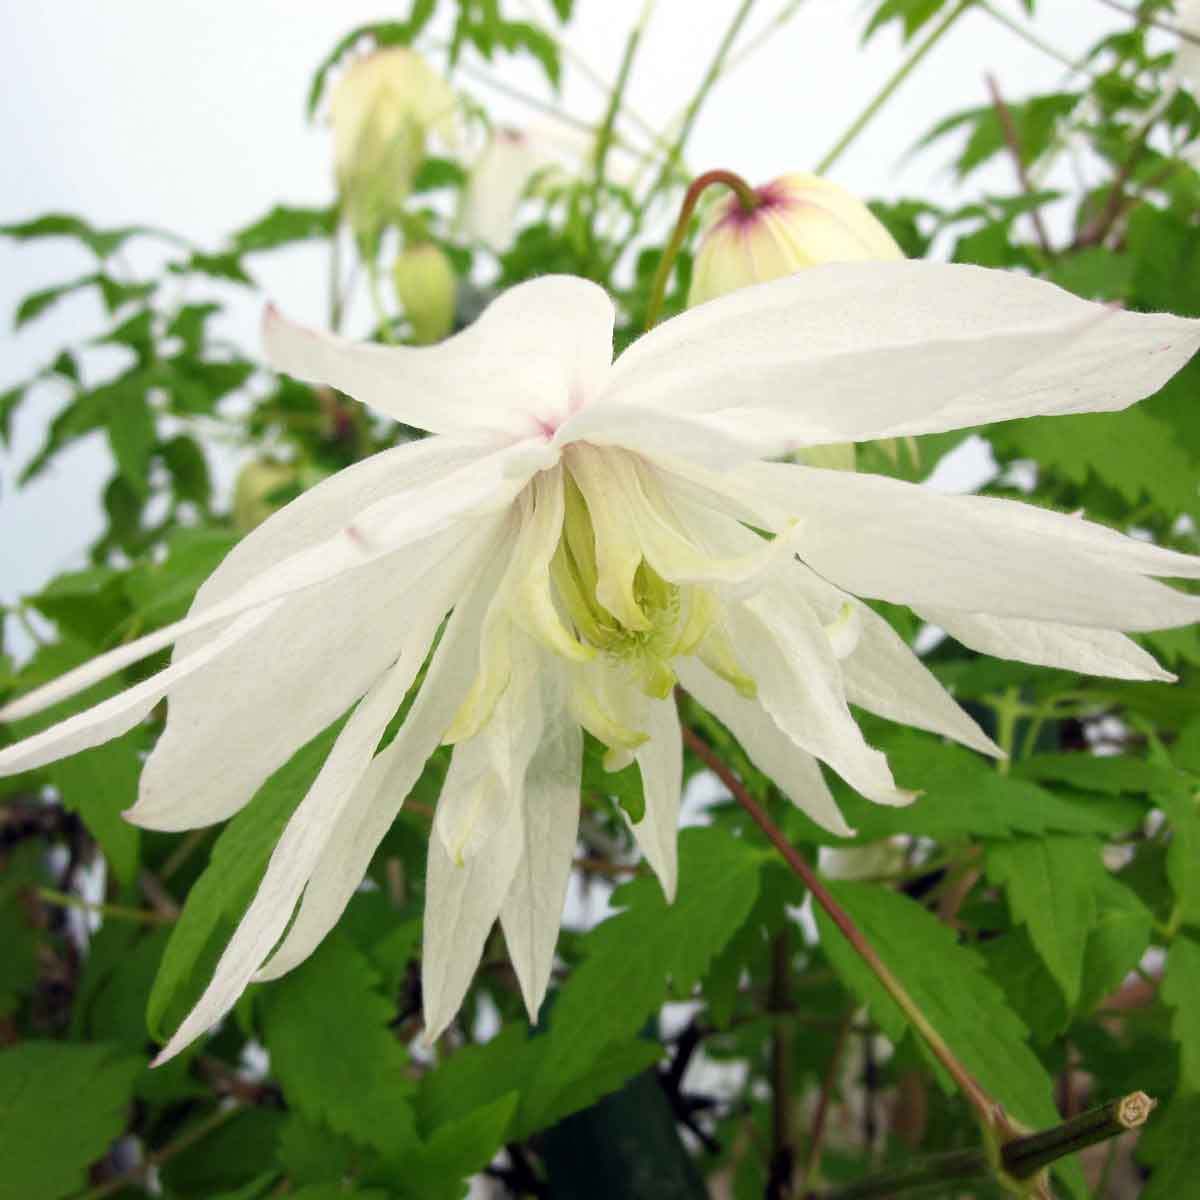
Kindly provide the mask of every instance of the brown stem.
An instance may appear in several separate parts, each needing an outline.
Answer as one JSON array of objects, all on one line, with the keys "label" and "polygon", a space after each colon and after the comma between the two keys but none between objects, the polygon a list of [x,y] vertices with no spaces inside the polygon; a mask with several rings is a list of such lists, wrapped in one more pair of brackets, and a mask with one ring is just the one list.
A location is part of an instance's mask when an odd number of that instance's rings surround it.
[{"label": "brown stem", "polygon": [[792,1142],[792,1107],[791,1084],[792,1028],[785,1015],[791,1006],[790,983],[791,973],[791,929],[785,925],[772,939],[770,947],[771,961],[768,1008],[773,1017],[770,1047],[770,1064],[772,1107],[771,1133],[772,1137],[769,1178],[766,1193],[768,1200],[784,1200],[791,1196],[795,1162],[795,1151]]},{"label": "brown stem", "polygon": [[[1005,141],[1014,164],[1019,183],[1024,194],[1028,197],[1034,196],[1035,190],[1029,177],[1015,124],[1010,110],[1000,93],[998,84],[994,76],[987,74],[985,78],[994,109],[1000,124]],[[1030,213],[1039,246],[1047,256],[1053,256],[1054,252],[1040,210],[1036,207],[1032,207]]]},{"label": "brown stem", "polygon": [[670,272],[687,233],[689,223],[702,192],[711,184],[722,184],[733,190],[744,210],[750,212],[760,205],[759,197],[746,181],[734,173],[723,169],[714,169],[700,175],[690,184],[682,202],[675,226],[661,258],[652,284],[644,328],[650,330],[657,322],[664,298]]},{"label": "brown stem", "polygon": [[[1143,1125],[1157,1103],[1143,1092],[1134,1092],[1047,1130],[1012,1140],[1000,1149],[1001,1169],[1014,1180],[1030,1180],[1060,1158]],[[818,1200],[867,1200],[874,1197],[892,1197],[902,1192],[931,1185],[985,1179],[992,1173],[987,1152],[981,1149],[952,1152],[895,1172],[882,1173],[821,1195]]]},{"label": "brown stem", "polygon": [[805,1188],[811,1191],[819,1174],[828,1113],[836,1087],[837,1077],[842,1054],[852,1028],[854,1012],[850,1010],[843,1019],[835,1043],[813,1116],[809,1137],[809,1149],[805,1177]]},{"label": "brown stem", "polygon": [[790,843],[734,773],[707,743],[688,727],[683,726],[683,742],[709,767],[762,830],[787,863],[806,885],[814,899],[824,910],[879,981],[924,1041],[929,1050],[952,1078],[974,1110],[983,1128],[1005,1140],[1015,1132],[999,1104],[982,1087],[952,1052],[942,1037],[809,865]]}]

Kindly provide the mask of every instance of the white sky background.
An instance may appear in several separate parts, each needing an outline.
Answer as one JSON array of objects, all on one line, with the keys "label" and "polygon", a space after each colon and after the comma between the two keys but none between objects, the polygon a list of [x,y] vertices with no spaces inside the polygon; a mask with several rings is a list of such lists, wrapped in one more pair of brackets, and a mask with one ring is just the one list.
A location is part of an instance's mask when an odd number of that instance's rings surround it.
[{"label": "white sky background", "polygon": [[[329,131],[305,123],[304,103],[311,72],[340,36],[359,23],[406,16],[408,4],[344,0],[61,0],[47,4],[6,4],[6,104],[0,112],[0,142],[5,166],[0,223],[16,222],[49,211],[75,212],[99,226],[145,223],[172,229],[209,249],[278,202],[322,206],[332,198]],[[686,161],[696,171],[722,165],[761,183],[783,172],[811,169],[904,56],[895,25],[861,49],[865,6],[854,0],[807,0],[791,23],[714,90],[689,144]],[[977,10],[966,14],[832,171],[830,177],[865,196],[919,195],[946,202],[953,197],[949,144],[905,159],[917,137],[949,112],[986,102],[985,72],[993,72],[1009,99],[1060,85],[1064,68]],[[11,452],[0,452],[0,601],[31,592],[57,571],[83,564],[83,548],[102,528],[97,499],[109,468],[102,433],[64,455],[31,487],[14,493],[12,479],[37,447],[64,395],[49,386],[32,393],[17,416]],[[101,331],[103,318],[92,296],[69,299],[16,336],[11,334],[11,315],[23,295],[92,270],[90,255],[67,242],[0,242],[0,392],[34,372],[66,344]],[[626,93],[633,107],[654,126],[663,129],[691,95],[736,7],[733,0],[658,0]],[[291,316],[319,325],[326,319],[325,253],[310,247],[252,260],[264,288]],[[626,33],[643,0],[579,0],[564,40],[608,79],[615,75]],[[1073,58],[1121,19],[1097,0],[1040,0],[1039,35]],[[561,105],[580,119],[599,121],[605,98],[566,63]],[[551,100],[540,70],[527,59],[498,58],[493,70],[502,81]],[[458,81],[509,124],[536,124],[541,116],[461,75]],[[253,348],[259,302],[239,298],[225,330]],[[748,41],[782,7],[782,0],[761,0],[742,35]],[[1008,187],[1010,163],[999,162],[990,176]],[[1019,17],[1019,0],[994,0]],[[505,11],[516,16],[523,0],[506,0]]]}]

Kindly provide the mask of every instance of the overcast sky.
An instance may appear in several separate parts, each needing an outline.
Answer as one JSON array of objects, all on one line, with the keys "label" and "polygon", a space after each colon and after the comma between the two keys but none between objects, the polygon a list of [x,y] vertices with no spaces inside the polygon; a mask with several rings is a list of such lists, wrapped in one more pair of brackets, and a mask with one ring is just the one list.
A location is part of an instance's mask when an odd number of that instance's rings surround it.
[{"label": "overcast sky", "polygon": [[[331,198],[328,131],[304,121],[304,99],[312,69],[340,36],[359,23],[405,15],[407,4],[306,0],[59,0],[51,4],[7,5],[6,104],[0,114],[5,170],[0,219],[5,224],[52,210],[76,212],[101,226],[143,222],[171,229],[209,247],[277,202],[325,205]],[[717,86],[691,141],[686,160],[695,170],[724,166],[760,182],[784,172],[811,169],[905,54],[892,28],[861,49],[864,6],[853,0],[807,0],[791,24]],[[985,73],[993,72],[1008,97],[1054,87],[1065,77],[1063,67],[976,10],[949,33],[830,175],[866,197],[922,194],[946,201],[952,194],[948,146],[905,158],[916,137],[949,111],[986,102]],[[48,389],[35,394],[17,420],[13,447],[0,461],[0,598],[10,600],[81,560],[81,550],[100,528],[96,503],[108,460],[100,445],[83,445],[23,493],[13,494],[11,479],[36,446],[63,397]],[[10,333],[9,315],[24,294],[88,271],[89,258],[70,245],[45,242],[21,247],[0,241],[0,392],[46,362],[63,344],[98,331],[101,314],[90,298],[69,301],[17,336]],[[735,7],[733,0],[658,0],[627,92],[633,108],[655,128],[664,128],[690,95]],[[577,15],[564,40],[604,77],[614,76],[626,32],[643,0],[576,0]],[[293,316],[316,323],[324,320],[324,261],[312,251],[302,251],[260,262],[264,287]],[[1075,56],[1118,18],[1098,0],[1042,0],[1037,32],[1068,56]],[[567,63],[561,107],[584,121],[598,121],[604,97]],[[502,119],[520,125],[542,119],[521,104],[464,75],[459,81]],[[504,83],[552,101],[536,66],[500,59],[492,69]],[[246,300],[234,309],[230,332],[251,348],[258,303]],[[747,43],[780,8],[784,0],[760,0],[742,38]],[[994,0],[1004,11],[1020,14],[1020,0]],[[526,0],[505,0],[505,12],[517,14]],[[546,13],[545,0],[529,0],[529,7]]]}]

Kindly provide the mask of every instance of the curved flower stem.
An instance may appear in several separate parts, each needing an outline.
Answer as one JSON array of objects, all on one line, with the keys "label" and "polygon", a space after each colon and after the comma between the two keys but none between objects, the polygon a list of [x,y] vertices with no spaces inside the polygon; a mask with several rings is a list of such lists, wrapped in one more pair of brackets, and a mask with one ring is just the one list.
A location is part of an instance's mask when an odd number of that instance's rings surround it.
[{"label": "curved flower stem", "polygon": [[[1000,1151],[1002,1169],[1013,1179],[1028,1180],[1060,1158],[1138,1127],[1145,1123],[1156,1102],[1141,1092],[1135,1092],[1047,1130],[1012,1140]],[[882,1173],[821,1195],[819,1200],[865,1200],[876,1197],[891,1197],[905,1191],[940,1184],[986,1179],[991,1169],[984,1149],[951,1152],[895,1172]]]},{"label": "curved flower stem", "polygon": [[957,4],[886,82],[877,94],[816,166],[815,173],[819,175],[824,174],[841,156],[910,74],[966,10],[974,5],[977,0],[960,0]]},{"label": "curved flower stem", "polygon": [[790,843],[729,767],[694,731],[684,726],[683,739],[686,746],[709,767],[762,830],[852,946],[898,1006],[934,1056],[952,1078],[974,1110],[983,1129],[1001,1142],[1007,1141],[1016,1131],[1000,1106],[960,1062],[925,1015],[809,865]]},{"label": "curved flower stem", "polygon": [[745,211],[752,212],[761,203],[754,191],[742,177],[723,169],[714,169],[699,176],[690,184],[682,202],[676,223],[658,265],[651,289],[644,329],[648,331],[657,323],[671,270],[687,233],[689,224],[700,196],[707,187],[713,184],[724,184],[735,193]]}]

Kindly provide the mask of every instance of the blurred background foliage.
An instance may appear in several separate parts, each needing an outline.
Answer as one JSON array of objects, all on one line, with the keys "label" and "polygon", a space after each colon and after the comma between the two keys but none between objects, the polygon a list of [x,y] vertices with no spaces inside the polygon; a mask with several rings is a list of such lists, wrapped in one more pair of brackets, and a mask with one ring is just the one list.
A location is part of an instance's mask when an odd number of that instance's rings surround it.
[{"label": "blurred background foliage", "polygon": [[[737,806],[707,780],[706,826],[682,832],[680,898],[670,907],[636,858],[622,814],[642,805],[636,770],[607,775],[590,747],[573,903],[587,918],[562,935],[553,994],[537,1030],[528,1029],[501,938],[493,938],[460,1019],[431,1054],[418,1044],[423,849],[446,761],[436,756],[409,799],[339,927],[310,960],[278,983],[252,988],[218,1032],[155,1072],[149,1057],[197,997],[260,877],[280,829],[317,770],[333,731],[308,744],[228,825],[174,838],[122,823],[163,712],[119,740],[2,784],[0,803],[0,1198],[449,1198],[466,1194],[503,1197],[777,1197],[826,1194],[899,1163],[979,1141],[968,1111],[832,926],[801,915],[806,896]],[[24,298],[13,318],[20,329],[77,289],[97,289],[110,319],[0,395],[0,439],[30,388],[53,381],[64,401],[21,479],[34,479],[78,438],[107,438],[113,470],[101,497],[107,523],[84,568],[61,574],[8,611],[0,693],[20,693],[100,651],[182,616],[196,588],[238,537],[321,477],[418,433],[376,418],[346,396],[279,377],[210,331],[226,285],[254,290],[255,261],[302,239],[325,243],[330,255],[329,324],[338,327],[354,289],[370,291],[379,341],[430,342],[469,322],[495,292],[538,273],[573,272],[604,283],[619,304],[618,348],[641,331],[668,224],[687,184],[681,153],[748,6],[734,6],[711,72],[674,129],[649,141],[623,119],[621,86],[639,64],[634,30],[606,118],[570,149],[535,147],[462,93],[434,120],[367,121],[340,144],[338,199],[325,209],[278,206],[210,248],[151,226],[98,230],[73,214],[49,213],[2,228],[8,239],[74,238],[95,258],[87,274]],[[1063,1196],[1162,1200],[1200,1193],[1200,810],[1200,629],[1140,636],[1181,679],[1174,686],[1111,681],[979,657],[891,607],[885,613],[1012,756],[998,767],[933,737],[858,714],[904,785],[924,792],[910,809],[875,808],[831,780],[859,837],[840,844],[782,801],[717,721],[687,701],[685,720],[719,751],[813,862],[970,1071],[1022,1121],[1037,1128],[1138,1088],[1160,1100],[1147,1132],[1061,1161],[1053,1185]],[[1054,93],[1006,96],[945,118],[920,144],[955,155],[956,206],[915,198],[872,206],[907,253],[1032,272],[1083,296],[1134,308],[1200,316],[1200,110],[1182,67],[1189,45],[1170,0],[1124,5],[1124,25],[1065,68]],[[983,492],[1073,511],[1186,551],[1200,551],[1200,364],[1194,363],[1154,397],[1126,412],[1018,421],[858,450],[857,469],[923,481],[969,437],[985,439],[997,466]],[[404,18],[349,31],[314,71],[307,112],[346,124],[334,97],[352,59],[411,46],[455,89],[460,65],[530,55],[555,87],[563,70],[558,29],[511,18],[499,0],[457,0],[449,44],[427,45],[436,0],[414,0]],[[1034,0],[882,0],[863,11],[864,36],[897,23],[919,60],[963,10],[973,7],[1037,40]],[[1,733],[13,741],[158,668],[161,658]],[[232,445],[250,453],[231,497],[213,489],[213,455]],[[670,277],[664,316],[684,306],[698,222]],[[121,253],[133,238],[159,242],[164,268],[138,276]],[[997,157],[1011,162],[1011,189],[980,191],[973,173]],[[944,1194],[1000,1196],[987,1183]]]}]

